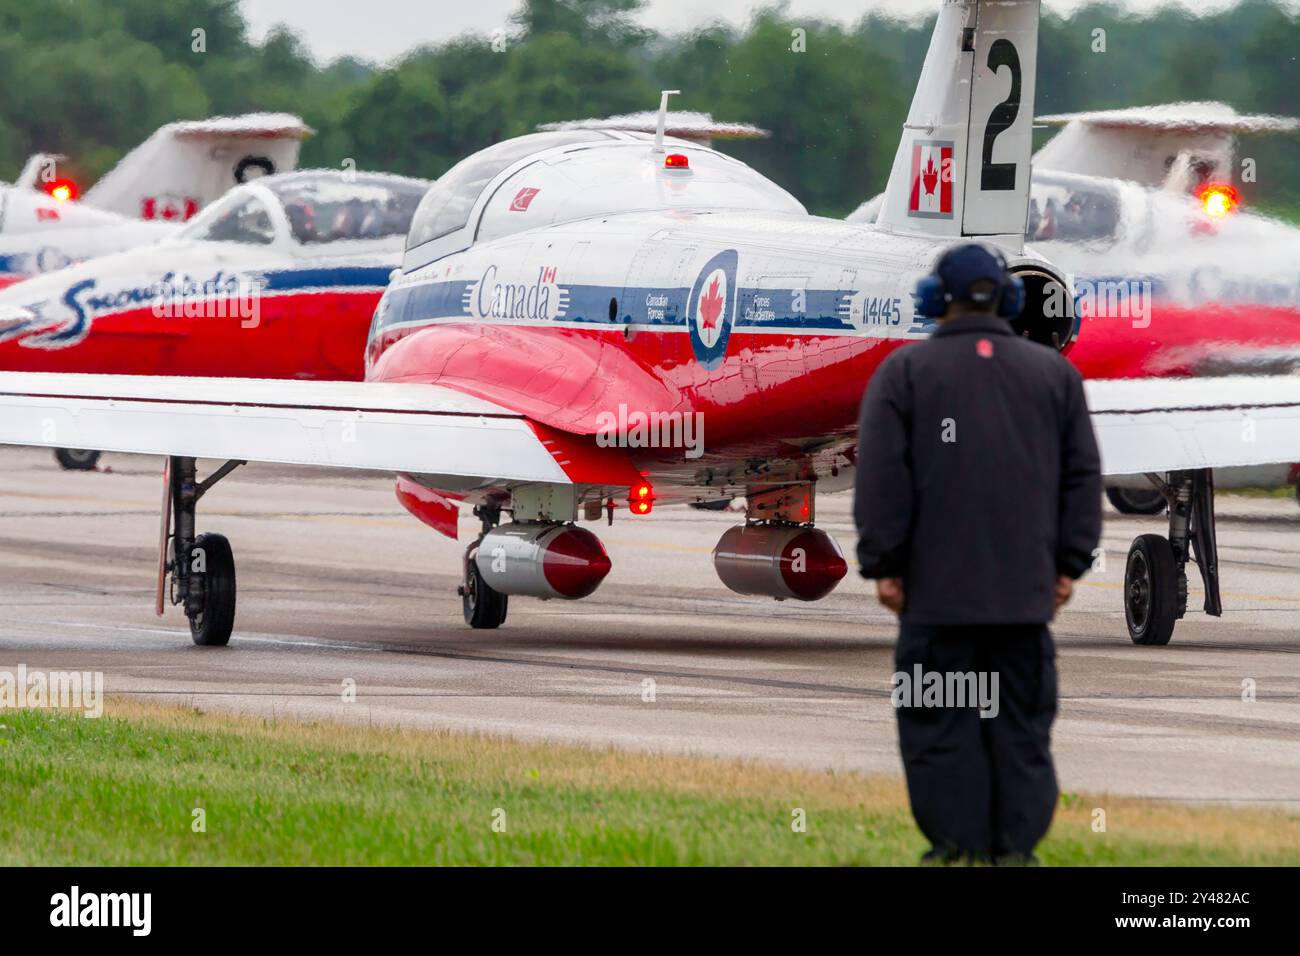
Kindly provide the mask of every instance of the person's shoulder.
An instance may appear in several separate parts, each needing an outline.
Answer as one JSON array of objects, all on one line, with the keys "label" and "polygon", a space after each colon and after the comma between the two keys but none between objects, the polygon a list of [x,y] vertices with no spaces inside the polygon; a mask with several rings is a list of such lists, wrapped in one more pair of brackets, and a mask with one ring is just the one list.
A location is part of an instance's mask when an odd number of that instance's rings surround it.
[{"label": "person's shoulder", "polygon": [[914,354],[921,343],[897,348],[884,358],[871,374],[867,384],[865,395],[869,398],[874,396],[876,400],[891,398],[896,400],[909,391],[908,383],[913,379],[912,364]]},{"label": "person's shoulder", "polygon": [[884,380],[891,380],[905,378],[919,350],[926,342],[922,341],[895,348],[890,354],[883,359],[876,369],[873,378],[880,378]]}]

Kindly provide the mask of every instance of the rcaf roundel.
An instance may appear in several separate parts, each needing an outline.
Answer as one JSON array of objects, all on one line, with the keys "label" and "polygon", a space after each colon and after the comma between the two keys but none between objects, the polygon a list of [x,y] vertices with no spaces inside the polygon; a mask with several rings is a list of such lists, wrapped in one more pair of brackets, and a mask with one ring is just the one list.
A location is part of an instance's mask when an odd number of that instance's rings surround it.
[{"label": "rcaf roundel", "polygon": [[926,218],[953,218],[954,144],[950,141],[918,141],[912,144],[911,177],[908,216]]},{"label": "rcaf roundel", "polygon": [[735,313],[738,290],[736,286],[737,252],[733,249],[721,252],[710,259],[701,270],[691,289],[686,318],[693,352],[702,366],[710,370],[719,366],[724,358]]}]

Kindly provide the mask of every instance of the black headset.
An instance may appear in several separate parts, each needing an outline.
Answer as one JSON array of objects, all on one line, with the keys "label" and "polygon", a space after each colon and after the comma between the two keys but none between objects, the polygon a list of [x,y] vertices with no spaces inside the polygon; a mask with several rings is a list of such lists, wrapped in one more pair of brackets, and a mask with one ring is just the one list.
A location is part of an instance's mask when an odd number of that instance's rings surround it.
[{"label": "black headset", "polygon": [[[1009,273],[1007,262],[1000,250],[990,247],[984,247],[994,255],[1000,266],[1001,275],[996,289],[986,294],[971,294],[970,301],[977,305],[986,306],[997,298],[996,314],[1001,318],[1014,319],[1023,312],[1025,293],[1023,280]],[[919,280],[914,294],[916,301],[916,314],[930,318],[940,318],[946,315],[954,299],[940,275],[940,270],[946,259],[962,248],[958,246],[948,250],[937,260],[933,272]]]}]

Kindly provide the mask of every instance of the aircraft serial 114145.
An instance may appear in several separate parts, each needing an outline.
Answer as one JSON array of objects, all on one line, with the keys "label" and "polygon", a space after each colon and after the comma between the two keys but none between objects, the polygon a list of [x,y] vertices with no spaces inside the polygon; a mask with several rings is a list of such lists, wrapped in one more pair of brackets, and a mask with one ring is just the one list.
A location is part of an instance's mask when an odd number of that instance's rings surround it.
[{"label": "aircraft serial 114145", "polygon": [[[454,537],[459,504],[473,505],[484,530],[465,552],[462,605],[471,626],[490,629],[504,622],[510,595],[576,599],[591,593],[610,570],[604,547],[576,518],[597,519],[625,497],[636,515],[660,503],[746,497],[746,523],[723,534],[713,558],[723,583],[741,593],[810,600],[826,595],[848,570],[834,539],[815,526],[815,492],[847,488],[853,471],[858,403],[872,372],[889,353],[927,335],[934,324],[915,308],[911,291],[951,243],[973,237],[1000,246],[1026,289],[1017,330],[1048,347],[1067,348],[1078,332],[1065,277],[1052,263],[1024,249],[1039,5],[1037,0],[949,0],[941,8],[877,221],[866,226],[810,216],[792,196],[748,167],[698,143],[614,130],[561,130],[505,141],[464,159],[430,188],[413,218],[402,268],[378,304],[369,334],[365,383],[334,383],[0,373],[0,441],[167,455],[158,597],[183,606],[197,644],[225,644],[234,625],[236,572],[229,542],[217,533],[198,534],[198,502],[243,460],[395,471],[400,501],[426,523]],[[1195,555],[1205,584],[1205,611],[1220,614],[1211,468],[1300,459],[1300,381],[1273,377],[1090,382],[1089,398],[1108,474],[1158,473],[1171,502],[1169,536],[1141,535],[1129,550],[1124,600],[1130,635],[1137,643],[1166,643],[1186,604],[1186,565]],[[1044,480],[1019,462],[1005,462],[1008,483]],[[199,457],[227,461],[200,482]]]}]

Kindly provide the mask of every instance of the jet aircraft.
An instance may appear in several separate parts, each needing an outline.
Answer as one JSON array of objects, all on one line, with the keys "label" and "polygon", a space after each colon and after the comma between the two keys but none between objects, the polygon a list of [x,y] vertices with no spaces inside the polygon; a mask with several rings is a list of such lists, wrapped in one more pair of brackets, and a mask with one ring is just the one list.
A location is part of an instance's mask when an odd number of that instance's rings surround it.
[{"label": "jet aircraft", "polygon": [[[258,178],[234,189],[154,245],[105,256],[34,277],[0,291],[0,370],[350,380],[363,378],[366,335],[379,297],[400,261],[407,227],[430,182],[391,175],[323,170],[288,173]],[[65,468],[90,469],[99,453],[61,448],[57,456]]]},{"label": "jet aircraft", "polygon": [[[393,471],[400,502],[427,524],[454,537],[459,507],[472,507],[483,528],[465,552],[461,610],[472,628],[495,628],[505,621],[511,597],[582,599],[602,584],[611,563],[597,536],[576,520],[646,515],[663,504],[745,498],[745,521],[721,536],[713,560],[723,584],[739,593],[813,601],[829,593],[848,571],[839,546],[816,523],[816,495],[848,487],[855,461],[857,410],[864,386],[886,355],[928,335],[935,323],[918,309],[911,292],[952,242],[976,239],[1002,247],[1025,292],[1015,328],[1046,348],[1069,349],[1080,332],[1065,271],[1025,247],[1039,6],[1037,0],[948,0],[942,6],[876,222],[858,224],[810,216],[793,196],[745,165],[701,144],[664,135],[589,128],[536,133],[499,143],[461,161],[428,190],[412,220],[402,264],[374,312],[366,350],[366,382],[350,383],[0,372],[0,442],[97,448],[166,456],[156,609],[180,604],[199,645],[225,645],[232,634],[236,603],[235,562],[226,537],[199,529],[199,502],[245,460]],[[1130,638],[1140,644],[1166,644],[1187,606],[1187,564],[1197,560],[1207,614],[1221,614],[1212,469],[1300,459],[1300,380],[1275,376],[1093,381],[1088,393],[1108,475],[1155,474],[1171,505],[1169,535],[1140,535],[1128,551],[1123,598]],[[197,459],[225,461],[200,480]]]},{"label": "jet aircraft", "polygon": [[[1069,357],[1088,379],[1278,373],[1300,369],[1300,282],[1294,266],[1300,259],[1300,229],[1244,207],[1238,187],[1245,168],[1236,155],[1238,136],[1295,132],[1300,119],[1240,114],[1225,104],[1205,101],[1038,117],[1038,124],[1063,128],[1034,155],[1026,238],[1037,251],[1068,272],[1077,295],[1081,329]],[[1107,484],[1107,498],[1124,514],[1156,514],[1167,510],[1166,497],[1143,475],[1113,477]],[[1266,466],[1218,472],[1219,488],[1297,485],[1300,468],[1289,461]],[[847,220],[874,222],[884,194],[863,203]]]},{"label": "jet aircraft", "polygon": [[131,152],[80,197],[77,183],[66,175],[65,157],[41,153],[30,158],[13,186],[0,185],[0,287],[94,257],[150,244],[169,234],[231,188],[262,175],[294,170],[302,140],[312,132],[298,117],[285,114],[252,114],[167,124]]}]

